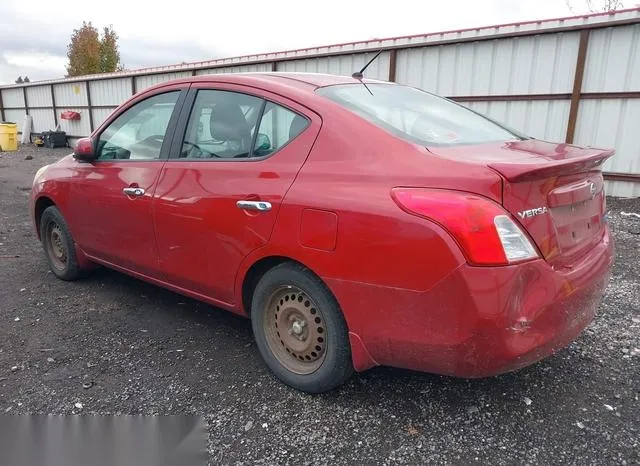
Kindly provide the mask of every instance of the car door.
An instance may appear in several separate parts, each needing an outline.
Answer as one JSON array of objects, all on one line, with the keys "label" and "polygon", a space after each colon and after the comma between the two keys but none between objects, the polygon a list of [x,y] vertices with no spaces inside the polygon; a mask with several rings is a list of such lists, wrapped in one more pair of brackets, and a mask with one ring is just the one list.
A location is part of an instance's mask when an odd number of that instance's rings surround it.
[{"label": "car door", "polygon": [[73,224],[78,226],[75,233],[78,244],[90,257],[152,277],[160,277],[152,212],[152,200],[159,174],[168,154],[172,132],[176,122],[180,106],[186,96],[187,88],[174,85],[140,97],[106,122],[93,137],[95,146],[96,159],[91,162],[78,162],[71,186],[70,213]]},{"label": "car door", "polygon": [[157,243],[162,271],[171,283],[229,305],[234,305],[234,280],[241,261],[253,250],[266,244],[270,237],[283,199],[310,151],[321,125],[320,117],[294,102],[268,92],[229,84],[217,84],[215,90],[205,83],[193,85],[184,107],[180,125],[176,132],[169,160],[162,169],[155,194],[154,219],[157,229]]}]

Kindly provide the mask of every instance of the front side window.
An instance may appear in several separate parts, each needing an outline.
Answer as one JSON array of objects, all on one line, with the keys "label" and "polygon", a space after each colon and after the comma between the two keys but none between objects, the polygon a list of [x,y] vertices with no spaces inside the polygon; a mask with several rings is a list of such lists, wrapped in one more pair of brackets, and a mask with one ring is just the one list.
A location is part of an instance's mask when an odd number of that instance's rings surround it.
[{"label": "front side window", "polygon": [[448,100],[411,87],[389,84],[367,83],[366,87],[361,83],[338,85],[319,88],[316,92],[322,95],[395,135],[411,142],[425,146],[433,146],[469,144],[520,139],[524,137],[462,106]]},{"label": "front side window", "polygon": [[153,96],[132,106],[116,118],[100,135],[97,147],[98,160],[148,160],[159,159],[166,131],[179,95],[181,91],[175,91]]}]

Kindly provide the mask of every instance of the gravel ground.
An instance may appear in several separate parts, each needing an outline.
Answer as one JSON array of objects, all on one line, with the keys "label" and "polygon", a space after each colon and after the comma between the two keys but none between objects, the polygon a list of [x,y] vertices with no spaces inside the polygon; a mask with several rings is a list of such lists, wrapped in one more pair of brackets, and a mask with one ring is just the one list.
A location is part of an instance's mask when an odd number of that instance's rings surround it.
[{"label": "gravel ground", "polygon": [[379,367],[354,377],[346,386],[330,394],[310,396],[291,390],[274,379],[266,370],[253,343],[249,321],[109,270],[99,270],[86,280],[70,283],[59,281],[48,271],[27,212],[27,196],[36,169],[66,154],[68,149],[49,150],[24,147],[19,152],[0,155],[0,413],[204,414],[209,426],[210,461],[214,464],[468,464],[479,463],[506,464],[640,464],[640,286],[638,252],[640,248],[640,219],[621,216],[621,211],[640,212],[640,199],[608,199],[617,248],[614,276],[594,322],[570,347],[545,361],[518,372],[489,379],[469,381]]}]

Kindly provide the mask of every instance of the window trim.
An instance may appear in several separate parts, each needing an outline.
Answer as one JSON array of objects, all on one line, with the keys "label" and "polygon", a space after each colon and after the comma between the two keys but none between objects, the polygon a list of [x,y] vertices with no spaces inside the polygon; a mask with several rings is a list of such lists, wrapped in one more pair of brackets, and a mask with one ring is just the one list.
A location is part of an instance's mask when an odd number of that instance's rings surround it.
[{"label": "window trim", "polygon": [[[313,121],[309,116],[298,111],[285,104],[278,102],[258,93],[252,93],[245,90],[229,89],[222,87],[192,87],[188,91],[184,103],[180,112],[179,121],[175,129],[170,151],[169,156],[166,161],[205,163],[208,162],[218,163],[239,162],[243,163],[250,162],[259,162],[270,158],[277,154],[311,127]],[[183,158],[179,157],[193,109],[198,92],[207,90],[212,91],[231,92],[261,99],[262,103],[256,123],[256,130],[252,138],[251,151],[249,156],[245,158],[207,158],[203,159],[197,158]],[[292,138],[272,153],[261,157],[254,157],[250,155],[253,154],[255,142],[265,109],[268,103],[284,108],[289,111],[304,118],[307,122],[307,126],[299,134]]]},{"label": "window trim", "polygon": [[[93,143],[93,148],[96,158],[92,161],[94,164],[115,163],[122,163],[151,162],[166,161],[169,157],[172,145],[171,143],[175,133],[175,127],[177,126],[187,95],[188,87],[180,87],[162,89],[147,95],[142,95],[137,99],[122,106],[108,118],[102,126],[92,135]],[[165,137],[162,144],[158,158],[148,159],[99,159],[98,149],[98,145],[101,136],[119,117],[132,108],[141,103],[149,99],[165,94],[173,93],[178,92],[178,97],[173,108],[165,133]]]}]

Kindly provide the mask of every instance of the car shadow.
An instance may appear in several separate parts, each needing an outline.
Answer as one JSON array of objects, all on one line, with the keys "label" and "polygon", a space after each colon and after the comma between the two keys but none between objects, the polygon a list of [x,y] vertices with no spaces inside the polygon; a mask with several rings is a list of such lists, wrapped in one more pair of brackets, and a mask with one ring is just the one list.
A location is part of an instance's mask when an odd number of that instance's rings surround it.
[{"label": "car shadow", "polygon": [[522,404],[522,400],[531,396],[532,390],[538,390],[548,385],[559,385],[571,383],[583,376],[584,367],[578,367],[574,364],[567,364],[567,353],[563,351],[532,366],[510,373],[483,379],[464,379],[387,367],[376,367],[355,375],[343,386],[328,393],[317,395],[305,395],[281,384],[271,375],[262,362],[253,341],[250,321],[245,318],[115,271],[100,267],[89,277],[83,280],[84,284],[98,287],[109,295],[117,295],[126,299],[131,308],[136,308],[135,303],[148,304],[154,311],[149,312],[143,308],[134,312],[169,329],[179,325],[197,333],[189,335],[205,354],[210,345],[225,353],[210,363],[224,366],[228,364],[224,356],[243,360],[244,367],[225,373],[225,377],[237,378],[237,382],[246,381],[246,376],[242,370],[270,379],[269,386],[278,386],[293,396],[300,395],[317,399],[322,402],[351,406],[355,400],[363,408],[375,409],[391,393],[395,393],[397,402],[425,409],[425,400],[468,410],[472,413],[484,406],[510,399]]}]

